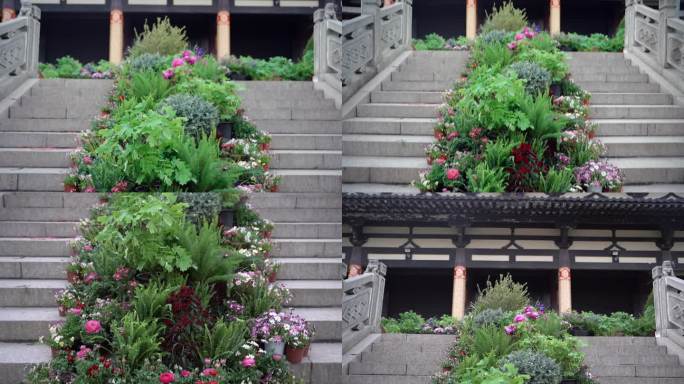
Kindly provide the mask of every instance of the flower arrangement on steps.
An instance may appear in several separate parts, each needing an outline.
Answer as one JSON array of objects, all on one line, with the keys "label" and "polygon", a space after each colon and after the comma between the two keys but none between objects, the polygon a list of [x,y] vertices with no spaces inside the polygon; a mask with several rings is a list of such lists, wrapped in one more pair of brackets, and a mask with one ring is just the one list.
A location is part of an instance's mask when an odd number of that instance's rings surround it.
[{"label": "flower arrangement on steps", "polygon": [[[64,320],[50,328],[52,336],[44,341],[53,349],[53,361],[34,369],[28,378],[31,383],[93,382],[150,383],[244,382],[261,383],[296,383],[284,361],[301,362],[313,335],[313,328],[300,316],[283,310],[291,295],[282,285],[269,282],[272,269],[268,256],[270,249],[268,235],[272,230],[272,224],[260,218],[244,204],[234,206],[236,227],[226,228],[219,225],[217,212],[197,203],[198,195],[208,196],[217,194],[117,193],[92,210],[92,217],[81,222],[82,237],[73,242],[74,260],[69,269],[70,286],[56,297]],[[285,350],[273,349],[269,344],[278,336]]]},{"label": "flower arrangement on steps", "polygon": [[176,55],[144,54],[127,58],[121,66],[114,69],[115,85],[108,104],[92,125],[92,129],[81,134],[82,148],[71,155],[72,170],[65,180],[65,192],[120,192],[177,191],[200,192],[232,189],[235,185],[255,191],[265,190],[277,191],[278,178],[268,172],[270,158],[266,152],[270,146],[270,136],[258,130],[249,120],[241,108],[237,85],[226,78],[226,69],[212,57],[188,50]]},{"label": "flower arrangement on steps", "polygon": [[558,43],[547,33],[538,33],[526,27],[517,33],[495,30],[480,35],[473,44],[467,73],[444,96],[434,134],[436,141],[425,150],[429,166],[413,184],[422,191],[439,192],[537,192],[556,193],[589,191],[594,192],[615,192],[621,190],[623,179],[620,169],[600,159],[606,148],[595,138],[595,128],[588,118],[589,94],[570,80],[565,54],[558,49]]}]

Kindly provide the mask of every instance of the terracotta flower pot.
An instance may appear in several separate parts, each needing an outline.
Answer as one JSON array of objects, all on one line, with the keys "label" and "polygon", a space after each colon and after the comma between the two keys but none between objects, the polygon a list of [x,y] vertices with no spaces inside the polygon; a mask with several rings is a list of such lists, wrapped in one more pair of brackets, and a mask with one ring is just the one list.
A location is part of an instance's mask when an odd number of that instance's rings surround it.
[{"label": "terracotta flower pot", "polygon": [[68,193],[77,192],[78,190],[78,189],[75,185],[71,185],[65,184],[64,187],[64,192],[70,192]]},{"label": "terracotta flower pot", "polygon": [[305,349],[304,353],[304,357],[308,357],[310,348],[310,344],[306,346]]},{"label": "terracotta flower pot", "polygon": [[292,363],[293,364],[300,364],[303,359],[305,355],[306,347],[297,348],[293,348],[287,345],[286,350],[286,355],[288,362]]},{"label": "terracotta flower pot", "polygon": [[67,309],[63,306],[59,306],[58,308],[59,316],[64,317],[66,316]]},{"label": "terracotta flower pot", "polygon": [[80,276],[79,275],[77,272],[69,271],[67,273],[67,278],[68,282],[74,284],[74,283],[78,282]]},{"label": "terracotta flower pot", "polygon": [[275,283],[275,282],[277,278],[277,272],[273,272],[268,275],[268,282],[271,283]]}]

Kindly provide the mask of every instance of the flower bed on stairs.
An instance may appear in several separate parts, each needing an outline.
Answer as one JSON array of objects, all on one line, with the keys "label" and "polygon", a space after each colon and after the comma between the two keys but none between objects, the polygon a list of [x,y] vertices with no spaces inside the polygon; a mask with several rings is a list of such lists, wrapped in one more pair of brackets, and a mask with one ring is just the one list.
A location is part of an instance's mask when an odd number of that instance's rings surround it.
[{"label": "flower bed on stairs", "polygon": [[427,161],[431,166],[413,184],[422,191],[441,192],[533,192],[560,193],[573,191],[608,192],[620,191],[622,187],[622,174],[618,168],[600,159],[606,148],[595,138],[594,127],[587,118],[590,95],[572,82],[569,76],[565,54],[559,50],[557,41],[546,33],[537,33],[526,27],[517,33],[494,30],[480,35],[473,44],[468,72],[445,94],[434,133],[436,141],[427,148]]}]

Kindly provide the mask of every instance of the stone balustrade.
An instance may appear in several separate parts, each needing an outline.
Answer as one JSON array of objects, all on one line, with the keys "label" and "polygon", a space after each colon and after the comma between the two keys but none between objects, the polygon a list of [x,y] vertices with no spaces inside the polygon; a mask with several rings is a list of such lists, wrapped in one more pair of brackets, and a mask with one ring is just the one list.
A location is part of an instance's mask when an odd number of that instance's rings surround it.
[{"label": "stone balustrade", "polygon": [[653,280],[653,289],[656,318],[656,340],[659,345],[666,346],[669,354],[675,354],[679,357],[680,363],[684,364],[684,280],[677,277],[674,273],[673,267],[671,261],[664,261],[662,266],[655,267],[652,272]]},{"label": "stone balustrade", "polygon": [[343,280],[342,320],[343,324],[343,354],[347,352],[371,333],[379,333],[385,283],[386,265],[377,261],[371,261],[363,274]]},{"label": "stone balustrade", "polygon": [[391,5],[381,7],[379,0],[362,0],[359,15],[349,20],[338,21],[334,4],[328,4],[325,9],[318,10],[314,15],[314,43],[315,51],[314,80],[317,89],[322,89],[328,97],[335,99],[338,107],[363,86],[368,81],[389,65],[400,53],[411,48],[412,0],[401,0]]},{"label": "stone balustrade", "polygon": [[30,1],[23,1],[19,16],[14,19],[0,24],[0,99],[4,98],[29,77],[37,76],[38,60],[38,51],[40,31],[40,9],[32,5]]},{"label": "stone balustrade", "polygon": [[684,95],[684,22],[681,18],[680,0],[659,0],[658,9],[652,8],[643,4],[643,0],[626,0],[625,23],[625,51],[626,55],[632,55],[642,62],[644,69],[652,71],[660,76],[680,93]]}]

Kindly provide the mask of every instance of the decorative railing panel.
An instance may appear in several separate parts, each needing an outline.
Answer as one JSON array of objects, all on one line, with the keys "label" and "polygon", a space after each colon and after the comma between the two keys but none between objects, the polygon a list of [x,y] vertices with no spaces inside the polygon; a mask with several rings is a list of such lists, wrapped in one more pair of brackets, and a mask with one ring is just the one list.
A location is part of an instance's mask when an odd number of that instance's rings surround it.
[{"label": "decorative railing panel", "polygon": [[314,83],[317,89],[322,89],[328,97],[335,99],[338,106],[362,87],[367,81],[385,68],[396,56],[410,47],[411,41],[411,0],[401,0],[394,4],[386,7],[380,7],[380,0],[362,0],[359,15],[349,20],[341,21],[337,20],[337,13],[334,4],[327,4],[325,9],[318,10],[314,15],[315,28],[314,35],[315,58]]},{"label": "decorative railing panel", "polygon": [[9,92],[14,90],[6,88],[19,86],[17,84],[9,84],[12,78],[20,79],[37,75],[38,57],[38,49],[40,30],[40,9],[32,5],[30,1],[22,1],[22,7],[18,17],[11,21],[0,23],[0,83],[5,84],[0,94],[4,97]]},{"label": "decorative railing panel", "polygon": [[677,89],[678,95],[674,95],[684,103],[684,23],[681,19],[680,0],[659,0],[658,10],[642,4],[642,0],[626,0],[625,23],[625,52],[634,56],[643,63],[636,63],[644,66],[662,76],[667,86]]},{"label": "decorative railing panel", "polygon": [[385,282],[386,266],[380,262],[371,261],[364,274],[344,280],[343,285],[342,315],[343,331],[343,353],[345,353],[371,333],[376,333],[380,331],[379,327],[381,318]]},{"label": "decorative railing panel", "polygon": [[679,356],[680,362],[684,363],[684,281],[675,275],[670,261],[665,261],[662,266],[654,268],[652,273],[653,277],[653,288],[656,317],[656,339],[659,345],[663,345],[667,347],[669,352]]}]

